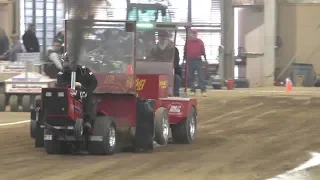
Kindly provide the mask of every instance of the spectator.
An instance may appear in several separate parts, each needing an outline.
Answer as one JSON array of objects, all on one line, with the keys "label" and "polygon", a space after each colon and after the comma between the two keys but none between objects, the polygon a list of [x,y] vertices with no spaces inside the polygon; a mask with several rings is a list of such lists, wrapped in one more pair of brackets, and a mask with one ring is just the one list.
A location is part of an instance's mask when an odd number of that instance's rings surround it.
[{"label": "spectator", "polygon": [[65,34],[65,30],[64,29],[60,31],[59,31],[55,37],[54,40],[55,42],[59,42],[61,47],[60,50],[62,55],[64,52],[64,42]]},{"label": "spectator", "polygon": [[4,52],[3,56],[0,58],[3,59],[13,62],[17,61],[17,54],[20,53],[26,52],[26,50],[23,44],[21,44],[20,40],[19,35],[15,34],[11,36],[12,41],[13,45],[12,48],[5,53]]},{"label": "spectator", "polygon": [[62,66],[61,57],[62,54],[60,50],[61,50],[61,43],[57,40],[52,43],[52,47],[49,48],[47,54],[47,59],[45,60],[44,69],[45,74],[51,78],[56,78],[59,71],[62,70]]},{"label": "spectator", "polygon": [[4,29],[2,28],[0,28],[0,55],[1,55],[8,51],[9,49],[9,40]]},{"label": "spectator", "polygon": [[206,91],[205,78],[203,70],[203,64],[202,57],[200,56],[204,56],[205,64],[209,63],[207,61],[204,44],[202,40],[198,38],[198,33],[196,29],[191,30],[192,37],[187,39],[186,44],[184,48],[184,58],[188,64],[188,84],[191,89],[191,93],[193,96],[196,92],[196,88],[194,85],[194,77],[195,71],[197,71],[199,80],[199,84],[201,91],[202,96],[207,96]]},{"label": "spectator", "polygon": [[40,48],[38,38],[36,37],[35,30],[35,26],[33,24],[29,24],[28,26],[28,30],[25,33],[22,38],[23,39],[23,43],[28,53],[29,52],[40,52]]}]

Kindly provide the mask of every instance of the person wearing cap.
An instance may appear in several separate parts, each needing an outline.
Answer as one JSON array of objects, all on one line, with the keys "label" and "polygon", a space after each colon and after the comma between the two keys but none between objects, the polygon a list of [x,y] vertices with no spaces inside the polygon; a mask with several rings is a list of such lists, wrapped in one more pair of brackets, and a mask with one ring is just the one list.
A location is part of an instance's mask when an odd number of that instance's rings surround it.
[{"label": "person wearing cap", "polygon": [[36,36],[35,30],[35,26],[33,24],[29,24],[28,26],[28,30],[26,31],[22,37],[23,41],[23,43],[28,53],[29,52],[40,52],[40,48],[38,38]]},{"label": "person wearing cap", "polygon": [[153,59],[159,60],[172,61],[174,54],[175,47],[173,42],[170,40],[170,36],[168,32],[166,31],[159,31],[158,34],[158,40],[159,40],[157,44],[154,48],[151,49],[151,51],[147,57]]},{"label": "person wearing cap", "polygon": [[2,59],[13,62],[17,61],[17,54],[20,53],[26,52],[26,50],[23,44],[21,44],[19,36],[20,35],[14,34],[11,37],[12,44],[12,48],[10,49],[5,53],[1,56],[0,55],[0,59]]},{"label": "person wearing cap", "polygon": [[85,127],[89,130],[91,130],[94,121],[96,116],[96,104],[93,103],[93,91],[97,88],[98,84],[96,77],[94,75],[90,69],[84,66],[78,65],[76,63],[76,58],[75,60],[73,56],[68,55],[68,53],[65,53],[62,57],[62,65],[63,63],[62,70],[58,73],[57,78],[57,86],[60,87],[67,87],[71,86],[71,74],[72,70],[75,70],[76,74],[76,82],[78,82],[81,86],[77,91],[77,97],[83,96],[84,97],[83,102],[83,112],[86,117],[87,115],[87,118],[85,118]]},{"label": "person wearing cap", "polygon": [[204,44],[202,40],[198,38],[198,32],[196,29],[192,29],[191,32],[191,37],[187,39],[184,49],[184,58],[188,64],[188,85],[191,89],[191,93],[193,96],[196,92],[196,88],[194,85],[194,77],[195,71],[197,71],[199,80],[199,84],[201,91],[201,95],[206,96],[205,76],[203,70],[202,66],[203,66],[202,56],[203,56],[206,64],[208,64],[206,56]]}]

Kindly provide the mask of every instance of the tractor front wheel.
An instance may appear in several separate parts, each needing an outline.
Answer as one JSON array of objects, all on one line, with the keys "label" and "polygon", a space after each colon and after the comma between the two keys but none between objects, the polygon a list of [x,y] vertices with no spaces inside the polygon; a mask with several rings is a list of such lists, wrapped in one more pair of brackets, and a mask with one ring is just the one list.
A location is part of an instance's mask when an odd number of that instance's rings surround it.
[{"label": "tractor front wheel", "polygon": [[91,154],[96,155],[111,155],[115,153],[116,151],[117,144],[117,140],[116,125],[112,118],[107,116],[100,116],[99,118],[98,116],[94,122],[92,135],[89,140],[88,148],[88,152]]},{"label": "tractor front wheel", "polygon": [[74,135],[76,140],[78,141],[82,139],[83,135],[84,128],[83,125],[84,124],[83,121],[84,123],[83,119],[77,119],[75,122],[74,131]]},{"label": "tractor front wheel", "polygon": [[155,115],[155,121],[154,119],[155,127],[155,141],[160,145],[165,145],[168,143],[169,135],[169,130],[170,128],[168,111],[164,107],[160,107],[160,108],[156,110]]},{"label": "tractor front wheel", "polygon": [[175,143],[191,144],[194,141],[196,136],[197,120],[196,111],[194,107],[192,107],[188,115],[187,119],[186,119],[178,124],[173,125],[171,129],[172,131],[172,137]]}]

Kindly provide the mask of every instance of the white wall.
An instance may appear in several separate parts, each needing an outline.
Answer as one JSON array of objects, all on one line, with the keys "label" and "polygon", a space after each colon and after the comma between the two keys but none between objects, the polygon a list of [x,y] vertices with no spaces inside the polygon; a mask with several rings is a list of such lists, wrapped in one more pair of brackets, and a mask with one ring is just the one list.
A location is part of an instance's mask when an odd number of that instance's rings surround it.
[{"label": "white wall", "polygon": [[239,47],[245,47],[247,54],[247,60],[246,77],[250,83],[250,87],[257,87],[262,85],[263,77],[262,65],[264,48],[264,14],[263,10],[251,7],[246,8],[240,8],[238,11],[238,21],[239,25],[238,30],[238,41]]}]

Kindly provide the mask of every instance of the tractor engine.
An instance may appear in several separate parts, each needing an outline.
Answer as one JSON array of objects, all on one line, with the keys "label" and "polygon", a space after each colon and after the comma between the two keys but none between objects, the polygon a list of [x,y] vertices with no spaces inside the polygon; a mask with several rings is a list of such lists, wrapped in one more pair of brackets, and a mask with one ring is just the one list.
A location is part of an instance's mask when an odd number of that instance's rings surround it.
[{"label": "tractor engine", "polygon": [[44,110],[46,123],[47,123],[52,126],[72,126],[74,125],[76,120],[82,118],[82,114],[83,108],[82,102],[75,96],[75,90],[74,90],[70,88],[43,88],[42,91],[42,109]]}]

